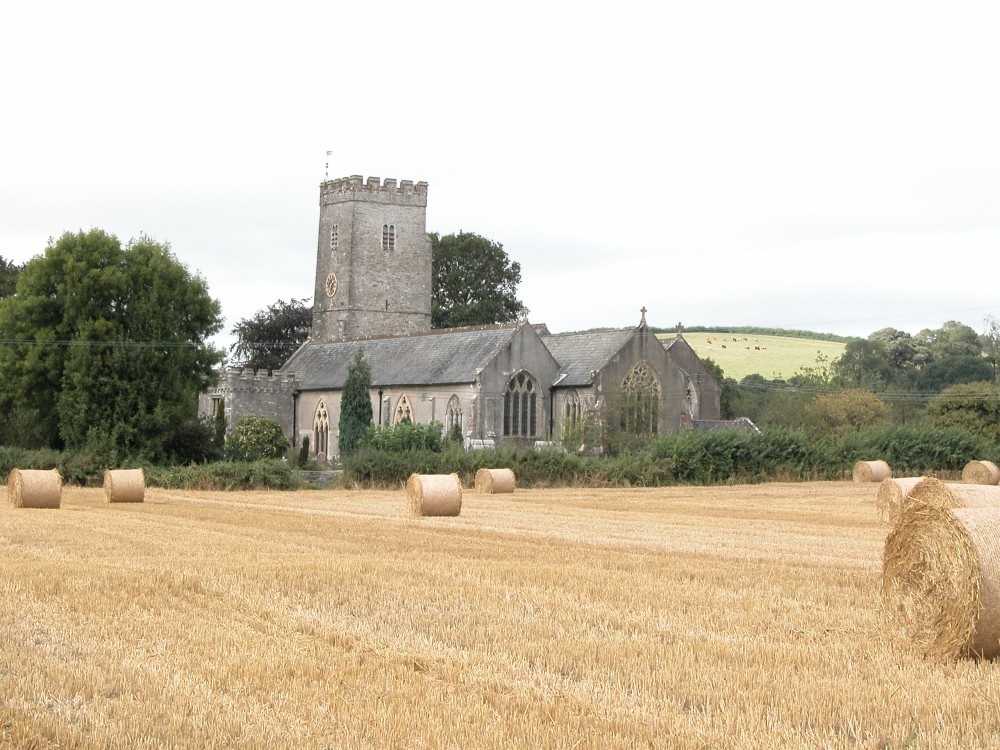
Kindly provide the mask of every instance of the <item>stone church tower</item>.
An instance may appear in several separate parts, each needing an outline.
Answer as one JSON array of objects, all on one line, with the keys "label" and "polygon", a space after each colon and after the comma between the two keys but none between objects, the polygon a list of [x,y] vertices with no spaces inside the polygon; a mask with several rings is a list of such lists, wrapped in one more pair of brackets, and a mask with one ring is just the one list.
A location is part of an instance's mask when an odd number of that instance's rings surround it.
[{"label": "stone church tower", "polygon": [[381,184],[378,177],[351,176],[324,182],[321,186],[319,231],[312,331],[312,342],[319,343],[376,336],[401,335],[430,331],[431,325],[432,250],[426,226],[427,183],[390,179]]}]

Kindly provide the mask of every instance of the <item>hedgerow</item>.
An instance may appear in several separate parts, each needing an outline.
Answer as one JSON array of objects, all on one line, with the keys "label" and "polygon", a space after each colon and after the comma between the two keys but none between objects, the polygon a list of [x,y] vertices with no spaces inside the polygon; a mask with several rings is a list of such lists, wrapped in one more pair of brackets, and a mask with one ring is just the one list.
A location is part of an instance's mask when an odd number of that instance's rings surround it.
[{"label": "hedgerow", "polygon": [[[609,457],[576,454],[553,449],[541,451],[519,451],[509,448],[468,452],[450,442],[439,450],[420,448],[397,451],[365,446],[343,461],[343,484],[349,487],[399,488],[412,473],[426,474],[457,473],[465,487],[472,486],[480,468],[513,468],[519,487],[634,487],[688,484],[700,485],[786,481],[843,480],[850,478],[854,464],[861,460],[886,460],[896,476],[934,475],[954,479],[970,460],[1000,461],[1000,445],[960,429],[901,426],[852,432],[837,438],[816,438],[799,429],[767,429],[760,435],[733,431],[684,433],[657,438],[646,451]],[[148,485],[168,488],[213,490],[294,489],[301,486],[293,467],[281,459],[248,462],[226,461],[188,466],[144,466]],[[67,484],[100,486],[105,467],[98,458],[87,453],[0,447],[0,474],[5,482],[10,469],[59,469]]]}]

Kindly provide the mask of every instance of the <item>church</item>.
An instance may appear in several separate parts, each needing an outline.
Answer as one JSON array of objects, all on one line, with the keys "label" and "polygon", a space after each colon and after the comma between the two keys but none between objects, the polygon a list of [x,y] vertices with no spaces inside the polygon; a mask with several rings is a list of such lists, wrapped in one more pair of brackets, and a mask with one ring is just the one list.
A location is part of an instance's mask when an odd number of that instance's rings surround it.
[{"label": "church", "polygon": [[439,422],[448,434],[461,434],[467,448],[507,445],[524,448],[559,442],[585,424],[591,432],[646,436],[676,433],[683,427],[719,421],[721,387],[680,334],[662,341],[647,327],[645,307],[636,327],[556,334],[529,321],[454,329],[431,329],[432,248],[426,229],[427,183],[353,176],[322,182],[311,338],[275,373],[226,369],[216,387],[200,398],[200,413],[212,417],[222,408],[230,428],[246,415],[264,416],[279,422],[293,449],[307,438],[311,457],[320,461],[337,457],[341,391],[359,349],[370,367],[373,416],[378,424]]}]

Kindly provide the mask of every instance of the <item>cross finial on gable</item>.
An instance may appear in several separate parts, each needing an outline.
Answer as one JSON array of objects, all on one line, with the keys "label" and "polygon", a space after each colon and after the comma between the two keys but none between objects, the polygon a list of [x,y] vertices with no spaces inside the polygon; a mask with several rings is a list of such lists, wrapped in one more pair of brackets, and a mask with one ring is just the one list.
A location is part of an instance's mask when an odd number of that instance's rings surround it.
[{"label": "cross finial on gable", "polygon": [[640,310],[641,314],[640,326],[642,326],[646,325],[646,319],[645,314],[646,316],[647,309],[644,305]]},{"label": "cross finial on gable", "polygon": [[677,334],[681,334],[683,330],[683,324],[679,321],[676,326]]}]

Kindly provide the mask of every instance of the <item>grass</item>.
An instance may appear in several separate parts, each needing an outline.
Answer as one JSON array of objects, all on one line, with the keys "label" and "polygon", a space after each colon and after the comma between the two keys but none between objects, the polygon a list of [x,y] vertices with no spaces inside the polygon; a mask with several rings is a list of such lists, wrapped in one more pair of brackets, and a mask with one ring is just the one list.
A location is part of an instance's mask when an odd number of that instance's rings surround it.
[{"label": "grass", "polygon": [[962,747],[993,745],[1000,667],[990,662],[929,663],[886,633],[879,608],[881,553],[887,528],[876,523],[873,485],[830,483],[621,490],[522,490],[502,498],[467,491],[459,518],[409,518],[404,492],[330,491],[226,493],[148,489],[144,504],[108,505],[100,489],[65,488],[60,510],[17,510],[0,501],[0,633],[0,748],[747,748]]},{"label": "grass", "polygon": [[817,368],[817,357],[824,357],[829,364],[840,357],[846,346],[840,342],[765,335],[748,335],[736,333],[718,333],[692,332],[683,334],[685,339],[701,359],[710,358],[721,367],[725,375],[739,381],[749,374],[758,374],[769,380],[787,378],[807,368]]}]

